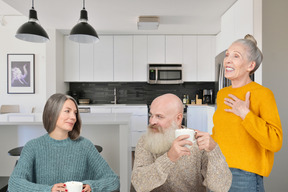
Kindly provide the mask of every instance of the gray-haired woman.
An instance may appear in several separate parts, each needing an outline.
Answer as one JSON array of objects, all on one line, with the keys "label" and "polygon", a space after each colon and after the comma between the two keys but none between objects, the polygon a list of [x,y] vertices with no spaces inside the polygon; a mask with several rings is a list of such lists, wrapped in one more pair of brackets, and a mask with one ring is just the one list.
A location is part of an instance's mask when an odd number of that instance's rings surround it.
[{"label": "gray-haired woman", "polygon": [[17,165],[14,170],[9,180],[8,189],[11,192],[33,192],[37,191],[50,192],[61,192],[67,191],[64,182],[71,181],[80,181],[84,184],[83,191],[87,192],[96,191],[113,191],[119,189],[119,179],[98,152],[93,144],[88,140],[80,136],[81,124],[81,119],[78,110],[77,102],[70,96],[62,94],[53,94],[47,101],[43,113],[43,124],[48,133],[38,138],[29,141],[24,147]]},{"label": "gray-haired woman", "polygon": [[240,39],[236,41],[227,49],[224,61],[225,77],[231,80],[232,85],[224,88],[219,91],[217,95],[217,107],[213,119],[214,125],[212,137],[219,145],[225,157],[233,176],[232,183],[230,191],[235,192],[247,192],[264,191],[263,180],[263,176],[268,177],[273,167],[274,153],[280,150],[282,145],[282,131],[281,124],[274,96],[271,90],[251,80],[250,74],[253,74],[260,65],[263,57],[261,52],[257,46],[257,43],[253,36],[247,34],[244,39]]}]

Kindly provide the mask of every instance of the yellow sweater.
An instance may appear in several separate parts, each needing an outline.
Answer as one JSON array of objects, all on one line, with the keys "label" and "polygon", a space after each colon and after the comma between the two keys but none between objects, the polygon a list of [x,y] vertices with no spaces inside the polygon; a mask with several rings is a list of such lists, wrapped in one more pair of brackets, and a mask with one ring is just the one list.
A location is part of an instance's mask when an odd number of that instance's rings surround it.
[{"label": "yellow sweater", "polygon": [[[212,137],[219,145],[223,153],[230,168],[236,168],[268,177],[273,167],[274,157],[274,152],[280,151],[282,144],[282,129],[277,107],[272,91],[254,82],[252,82],[242,87],[238,88],[227,87],[220,90],[217,95],[217,108],[213,117],[214,126]],[[242,100],[245,100],[245,94],[250,90],[250,111],[243,120],[238,116],[233,113],[227,112],[223,110],[230,107],[224,104],[224,98],[228,97],[228,94],[232,94]]]}]

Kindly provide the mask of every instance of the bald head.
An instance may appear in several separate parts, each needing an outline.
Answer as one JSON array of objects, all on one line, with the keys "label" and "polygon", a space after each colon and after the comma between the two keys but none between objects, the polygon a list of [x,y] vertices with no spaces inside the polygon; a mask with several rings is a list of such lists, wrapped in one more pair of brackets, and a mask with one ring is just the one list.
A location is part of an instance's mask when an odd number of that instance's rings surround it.
[{"label": "bald head", "polygon": [[182,102],[179,97],[173,94],[169,93],[167,94],[166,94],[159,96],[153,100],[152,104],[151,105],[151,109],[153,104],[156,105],[160,105],[160,107],[164,109],[166,111],[172,111],[170,112],[175,113],[175,115],[179,113],[183,113],[183,106]]},{"label": "bald head", "polygon": [[[150,110],[150,124],[161,124],[163,125],[159,125],[164,128],[170,126],[172,122],[176,122],[177,126],[181,126],[183,115],[183,105],[179,97],[173,94],[164,94],[154,99],[151,105]],[[153,117],[159,117],[158,119]]]}]

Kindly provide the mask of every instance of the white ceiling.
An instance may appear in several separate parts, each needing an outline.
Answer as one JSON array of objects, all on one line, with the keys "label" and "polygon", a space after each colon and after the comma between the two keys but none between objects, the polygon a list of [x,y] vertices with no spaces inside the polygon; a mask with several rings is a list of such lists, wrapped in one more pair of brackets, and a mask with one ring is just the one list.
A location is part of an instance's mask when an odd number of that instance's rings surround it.
[{"label": "white ceiling", "polygon": [[[88,12],[88,22],[94,27],[98,34],[217,34],[220,30],[220,17],[238,0],[85,0],[85,7]],[[44,28],[54,28],[62,30],[66,33],[76,24],[80,16],[80,12],[83,7],[83,0],[34,0],[34,7],[37,12],[40,23]],[[32,0],[0,0],[0,16],[7,15],[16,15],[23,14],[27,17],[32,6]],[[139,16],[152,16],[159,16],[160,20],[160,24],[158,30],[137,30],[137,22]]]}]

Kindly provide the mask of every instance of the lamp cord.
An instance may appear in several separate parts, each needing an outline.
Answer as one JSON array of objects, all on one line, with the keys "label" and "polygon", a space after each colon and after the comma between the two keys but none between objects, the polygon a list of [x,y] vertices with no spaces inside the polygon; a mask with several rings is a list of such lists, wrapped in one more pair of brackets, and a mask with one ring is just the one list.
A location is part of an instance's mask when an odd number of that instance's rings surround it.
[{"label": "lamp cord", "polygon": [[85,0],[83,0],[83,9],[85,9]]},{"label": "lamp cord", "polygon": [[32,0],[32,9],[34,9],[34,0]]}]

